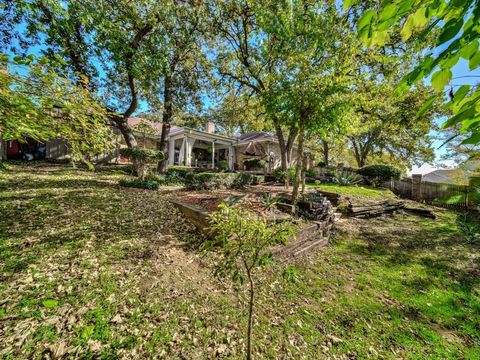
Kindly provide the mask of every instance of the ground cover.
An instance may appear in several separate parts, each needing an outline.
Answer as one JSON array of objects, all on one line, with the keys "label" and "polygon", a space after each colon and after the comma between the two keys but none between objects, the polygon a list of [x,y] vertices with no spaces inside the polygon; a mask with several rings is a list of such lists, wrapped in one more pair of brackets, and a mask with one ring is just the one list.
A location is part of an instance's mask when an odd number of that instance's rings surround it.
[{"label": "ground cover", "polygon": [[[141,358],[201,359],[219,357],[242,358],[245,347],[243,336],[246,324],[246,289],[235,287],[227,281],[219,281],[211,274],[217,256],[197,249],[201,239],[169,201],[189,193],[166,187],[156,191],[119,187],[118,180],[127,176],[122,170],[107,168],[95,173],[63,166],[14,166],[0,178],[0,356],[6,359],[53,357],[124,359]],[[297,281],[285,282],[281,275],[287,264],[281,264],[257,280],[263,284],[257,303],[254,352],[258,358],[350,359],[355,358],[457,358],[476,359],[480,357],[480,247],[466,242],[458,224],[458,213],[439,210],[436,221],[403,214],[369,220],[343,219],[331,246],[289,265],[288,271]]]}]

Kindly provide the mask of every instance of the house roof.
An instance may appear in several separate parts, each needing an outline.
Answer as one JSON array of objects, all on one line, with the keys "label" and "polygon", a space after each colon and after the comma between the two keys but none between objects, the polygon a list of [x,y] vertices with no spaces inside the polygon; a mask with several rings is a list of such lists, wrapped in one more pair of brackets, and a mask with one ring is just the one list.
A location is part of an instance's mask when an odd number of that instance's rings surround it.
[{"label": "house roof", "polygon": [[[268,141],[277,142],[277,138],[272,134],[268,132],[251,132],[244,134],[238,135],[234,137],[222,135],[217,133],[210,133],[185,127],[172,126],[169,132],[169,136],[179,135],[185,132],[192,133],[211,139],[215,139],[229,143],[237,142],[237,144],[248,144],[251,148],[253,143]],[[134,128],[143,123],[151,126],[155,133],[152,137],[160,137],[162,130],[162,123],[149,120],[139,117],[130,117],[128,120],[128,125]]]},{"label": "house roof", "polygon": [[271,141],[277,141],[276,137],[272,134],[268,132],[248,132],[250,133],[243,134],[239,136],[238,137],[239,142],[262,141],[268,140]]},{"label": "house roof", "polygon": [[[127,121],[129,126],[130,126],[134,128],[142,123],[149,125],[154,130],[155,134],[155,135],[160,136],[162,131],[162,123],[153,121],[138,117],[129,117]],[[184,129],[176,126],[172,126],[169,133],[171,136],[172,132],[178,131],[178,129]]]},{"label": "house roof", "polygon": [[421,180],[436,183],[447,183],[454,184],[459,182],[464,176],[466,180],[468,177],[464,175],[463,177],[459,170],[460,169],[438,169],[424,175]]}]

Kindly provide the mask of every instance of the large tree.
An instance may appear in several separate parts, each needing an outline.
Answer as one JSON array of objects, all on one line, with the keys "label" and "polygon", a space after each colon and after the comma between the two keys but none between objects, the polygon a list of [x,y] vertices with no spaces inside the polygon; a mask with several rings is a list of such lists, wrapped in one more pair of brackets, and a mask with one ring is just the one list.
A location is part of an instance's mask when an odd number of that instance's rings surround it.
[{"label": "large tree", "polygon": [[164,3],[163,19],[161,29],[161,36],[158,40],[150,57],[150,76],[154,78],[148,89],[147,100],[153,108],[160,108],[162,115],[162,131],[159,144],[160,149],[167,155],[164,160],[159,162],[157,169],[160,172],[164,172],[168,163],[168,157],[172,155],[168,154],[168,144],[166,140],[176,113],[185,113],[199,108],[202,104],[202,97],[206,92],[209,76],[209,63],[206,56],[206,50],[209,34],[207,30],[207,8],[202,2],[184,2],[172,1]]},{"label": "large tree", "polygon": [[432,96],[432,89],[421,84],[402,94],[395,94],[395,85],[383,79],[380,83],[369,81],[356,88],[355,105],[356,121],[357,125],[348,136],[353,153],[358,167],[362,167],[368,163],[385,161],[386,158],[402,167],[407,168],[414,164],[434,161],[434,153],[431,145],[432,141],[430,134],[435,116],[441,114],[441,108],[439,104],[418,117],[417,114],[425,102]]},{"label": "large tree", "polygon": [[58,56],[63,59],[70,78],[78,84],[101,95],[110,120],[122,133],[128,146],[133,147],[138,145],[132,130],[128,125],[128,118],[138,109],[141,94],[146,82],[153,81],[148,77],[151,58],[159,54],[152,53],[152,49],[159,38],[158,34],[162,20],[163,8],[155,1],[128,1],[114,2],[106,0],[63,1],[59,0],[20,0],[15,2],[3,1],[3,10],[8,21],[2,25],[2,30],[10,32],[9,40],[2,45],[26,51],[38,46],[41,53],[48,57]]},{"label": "large tree", "polygon": [[[480,67],[479,37],[480,33],[480,0],[451,1],[447,0],[398,0],[396,1],[385,1],[379,6],[374,2],[363,8],[363,13],[358,22],[358,29],[359,37],[366,46],[373,47],[383,46],[395,37],[401,36],[404,41],[408,41],[418,46],[418,53],[424,55],[417,63],[415,68],[405,77],[399,87],[400,90],[405,90],[424,78],[431,77],[431,84],[440,94],[451,81],[453,74],[451,69],[462,59],[468,63],[469,70],[473,71]],[[480,88],[475,88],[470,85],[464,85],[458,89],[449,105],[453,116],[443,124],[444,128],[452,127],[461,122],[464,133],[470,135],[463,140],[463,144],[473,144],[480,143]],[[344,8],[355,8],[364,3],[357,0],[345,0]],[[433,97],[425,103],[425,107],[431,106],[433,102]],[[434,36],[435,42],[424,41],[425,39]],[[477,77],[474,73],[465,76]]]},{"label": "large tree", "polygon": [[216,63],[219,77],[228,82],[226,86],[236,86],[242,90],[246,89],[260,101],[266,107],[266,116],[272,123],[279,142],[281,153],[281,165],[283,169],[287,169],[291,161],[294,143],[298,134],[298,129],[285,127],[276,113],[268,110],[267,99],[270,95],[272,90],[272,85],[271,77],[275,77],[279,58],[277,53],[271,51],[277,40],[262,28],[262,22],[275,15],[268,6],[272,4],[256,1],[249,1],[245,0],[239,1],[228,0],[224,2],[218,2],[214,8],[214,20],[212,26],[216,34],[217,40]]}]

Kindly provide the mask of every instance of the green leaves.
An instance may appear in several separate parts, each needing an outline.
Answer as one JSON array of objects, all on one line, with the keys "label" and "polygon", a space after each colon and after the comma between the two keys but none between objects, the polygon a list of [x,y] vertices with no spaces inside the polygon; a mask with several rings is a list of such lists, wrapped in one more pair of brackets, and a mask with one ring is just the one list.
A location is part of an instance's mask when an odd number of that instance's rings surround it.
[{"label": "green leaves", "polygon": [[417,118],[419,118],[423,116],[430,110],[437,99],[439,97],[436,95],[434,95],[428,99],[422,106],[416,114]]},{"label": "green leaves", "polygon": [[447,23],[440,34],[439,38],[438,39],[437,45],[440,45],[452,39],[461,29],[463,25],[463,20],[462,18],[460,19],[453,19],[448,22]]},{"label": "green leaves", "polygon": [[422,30],[425,26],[427,24],[428,20],[426,16],[426,8],[419,8],[416,12],[408,16],[400,32],[402,37],[403,41],[407,41],[411,36],[413,32]]},{"label": "green leaves", "polygon": [[446,84],[450,81],[452,77],[452,73],[450,69],[441,69],[433,74],[432,77],[431,81],[432,85],[436,91],[440,91],[439,92],[443,90]]},{"label": "green leaves", "polygon": [[113,149],[113,135],[112,130],[108,123],[106,111],[93,97],[87,89],[76,85],[68,78],[59,75],[62,71],[56,61],[47,61],[43,58],[37,58],[33,56],[27,56],[20,59],[16,57],[10,62],[3,62],[11,68],[10,73],[0,72],[0,133],[3,139],[24,141],[25,135],[40,141],[47,141],[59,135],[70,147],[72,160],[76,161],[84,159],[96,153]]},{"label": "green leaves", "polygon": [[46,308],[49,309],[56,307],[58,304],[58,300],[52,299],[46,299],[42,301],[42,305]]},{"label": "green leaves", "polygon": [[357,0],[344,0],[343,5],[343,10],[347,10],[349,8],[353,5],[357,3]]},{"label": "green leaves", "polygon": [[[470,71],[480,67],[480,57],[479,44],[480,28],[478,24],[478,13],[474,8],[476,1],[452,1],[442,0],[426,2],[418,4],[412,0],[398,0],[394,2],[389,1],[383,2],[383,7],[378,10],[379,16],[371,9],[367,10],[360,19],[358,25],[358,37],[365,46],[382,45],[387,41],[389,33],[394,30],[394,24],[399,23],[402,17],[409,14],[402,26],[400,32],[403,41],[410,40],[416,32],[422,31],[418,39],[419,53],[423,51],[422,47],[424,43],[429,47],[429,43],[424,41],[425,37],[434,30],[439,30],[436,46],[449,45],[436,56],[428,56],[409,74],[403,79],[398,87],[398,91],[405,91],[416,82],[429,75],[434,68],[441,67],[431,76],[431,84],[437,92],[441,92],[452,79],[451,68],[455,66],[461,57],[468,61]],[[449,127],[462,123],[462,131],[470,131],[472,136],[465,140],[471,143],[477,141],[480,131],[476,120],[479,115],[478,102],[479,96],[472,95],[469,99],[464,99],[471,88],[462,86],[458,91],[450,107],[454,114],[442,127]],[[416,116],[423,116],[431,107],[434,101],[431,97],[418,112]],[[480,94],[478,88],[475,93]]]}]

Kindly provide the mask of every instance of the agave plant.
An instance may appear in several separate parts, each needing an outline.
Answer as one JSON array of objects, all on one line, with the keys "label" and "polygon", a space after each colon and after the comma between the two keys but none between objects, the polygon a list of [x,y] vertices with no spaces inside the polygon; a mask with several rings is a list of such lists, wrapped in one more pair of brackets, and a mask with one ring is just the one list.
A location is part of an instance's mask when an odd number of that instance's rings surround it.
[{"label": "agave plant", "polygon": [[242,202],[246,196],[247,195],[234,196],[230,195],[225,202],[226,206],[230,208]]},{"label": "agave plant", "polygon": [[277,199],[270,194],[272,193],[265,193],[262,195],[262,199],[261,201],[264,206],[267,210],[271,209],[278,203],[278,199]]},{"label": "agave plant", "polygon": [[335,177],[336,183],[341,186],[350,186],[355,185],[361,182],[361,178],[358,176],[354,174],[346,175],[340,174],[336,174]]}]

